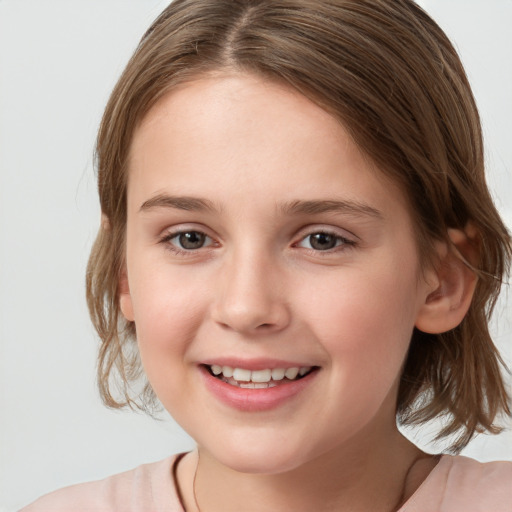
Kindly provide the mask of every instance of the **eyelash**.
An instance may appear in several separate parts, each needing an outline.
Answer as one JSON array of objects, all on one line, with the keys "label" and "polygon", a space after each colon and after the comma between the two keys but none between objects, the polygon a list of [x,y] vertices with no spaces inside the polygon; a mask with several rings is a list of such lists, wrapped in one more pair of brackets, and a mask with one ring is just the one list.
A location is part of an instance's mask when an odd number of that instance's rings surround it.
[{"label": "eyelash", "polygon": [[316,235],[321,235],[331,237],[334,239],[335,245],[334,247],[328,249],[322,250],[311,247],[305,247],[303,248],[309,251],[315,253],[315,255],[329,255],[336,252],[343,251],[353,248],[357,245],[355,241],[347,238],[335,232],[323,229],[321,229],[316,231],[310,232],[301,238],[298,243],[292,244],[296,247]]},{"label": "eyelash", "polygon": [[199,230],[189,229],[191,230],[181,230],[173,232],[167,234],[158,241],[163,244],[164,244],[167,249],[173,253],[177,255],[184,256],[191,256],[195,254],[200,250],[205,248],[205,246],[196,249],[189,249],[181,248],[171,242],[172,240],[177,238],[183,235],[190,234],[198,234],[209,240],[213,243],[206,246],[206,248],[211,247],[209,246],[214,245],[213,239],[203,232]]},{"label": "eyelash", "polygon": [[[160,239],[159,243],[164,244],[168,250],[177,255],[184,256],[192,256],[202,249],[206,249],[216,245],[213,239],[205,233],[199,230],[192,230],[181,230],[169,233]],[[341,251],[347,250],[356,246],[356,242],[329,230],[318,229],[320,230],[310,232],[302,237],[300,240],[292,245],[294,247],[301,247],[300,244],[316,235],[322,235],[334,238],[335,246],[328,249],[322,250],[311,247],[303,247],[306,250],[317,255],[326,255]],[[181,248],[170,241],[187,234],[196,234],[211,242],[207,245],[194,249]]]}]

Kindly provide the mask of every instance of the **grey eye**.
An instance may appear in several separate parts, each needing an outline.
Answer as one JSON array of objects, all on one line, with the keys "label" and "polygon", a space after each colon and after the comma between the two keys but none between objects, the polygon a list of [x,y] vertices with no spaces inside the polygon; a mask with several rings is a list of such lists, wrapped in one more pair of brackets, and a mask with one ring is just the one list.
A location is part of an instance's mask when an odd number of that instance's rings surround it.
[{"label": "grey eye", "polygon": [[300,247],[317,251],[328,251],[332,249],[354,246],[354,242],[340,235],[333,233],[318,231],[310,234],[304,237],[297,245]]},{"label": "grey eye", "polygon": [[187,250],[193,250],[202,248],[205,244],[206,240],[208,237],[203,233],[196,231],[190,231],[188,232],[183,232],[175,236],[174,238],[180,247]]},{"label": "grey eye", "polygon": [[309,235],[305,240],[309,241],[309,246],[313,249],[322,251],[331,249],[337,246],[339,241],[339,237],[331,234],[325,233],[320,232]]}]

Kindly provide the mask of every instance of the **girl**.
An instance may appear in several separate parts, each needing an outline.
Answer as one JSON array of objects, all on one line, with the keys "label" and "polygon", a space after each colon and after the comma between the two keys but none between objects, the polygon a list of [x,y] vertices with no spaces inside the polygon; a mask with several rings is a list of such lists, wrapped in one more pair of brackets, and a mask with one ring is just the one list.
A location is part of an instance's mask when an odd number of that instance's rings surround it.
[{"label": "girl", "polygon": [[[24,511],[312,511],[445,511],[512,510],[512,463],[481,464],[462,456],[425,454],[399,433],[397,423],[413,426],[441,416],[445,421],[437,438],[451,437],[451,452],[458,453],[477,432],[498,432],[496,417],[512,414],[500,369],[502,363],[488,333],[488,320],[511,258],[511,239],[489,196],[484,177],[482,139],[477,111],[463,68],[450,42],[436,24],[411,0],[174,0],[147,32],[113,92],[105,112],[97,143],[99,190],[103,219],[87,272],[88,299],[92,318],[103,343],[99,357],[99,386],[107,406],[152,408],[158,400],[196,441],[198,449],[97,482],[73,486],[43,497]],[[131,391],[142,367],[148,380],[138,397]],[[122,383],[121,394],[114,394],[113,377]]]}]

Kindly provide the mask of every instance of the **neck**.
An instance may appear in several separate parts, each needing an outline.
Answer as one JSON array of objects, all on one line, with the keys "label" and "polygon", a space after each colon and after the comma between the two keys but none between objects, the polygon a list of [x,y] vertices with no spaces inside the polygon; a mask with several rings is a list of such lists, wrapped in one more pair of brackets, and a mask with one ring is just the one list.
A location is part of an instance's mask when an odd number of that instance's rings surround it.
[{"label": "neck", "polygon": [[[374,442],[359,443],[354,440],[314,459],[290,471],[277,474],[251,474],[237,472],[221,464],[207,451],[202,448],[186,457],[178,468],[178,478],[187,512],[260,512],[264,510],[306,512],[313,510],[333,511],[337,510],[365,512],[388,512],[397,510],[414,492],[433,467],[424,461],[429,458],[400,434],[396,428],[377,438],[369,436]],[[418,460],[423,461],[421,475],[411,470]],[[414,481],[408,478],[409,474],[414,474]]]}]

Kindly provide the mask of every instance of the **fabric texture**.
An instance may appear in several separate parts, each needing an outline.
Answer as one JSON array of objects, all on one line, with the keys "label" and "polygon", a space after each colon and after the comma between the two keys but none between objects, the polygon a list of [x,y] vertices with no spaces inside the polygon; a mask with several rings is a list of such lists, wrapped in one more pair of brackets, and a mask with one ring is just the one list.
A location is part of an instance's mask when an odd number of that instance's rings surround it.
[{"label": "fabric texture", "polygon": [[512,462],[497,462],[481,463],[473,459],[462,456],[452,456],[444,455],[431,473],[408,501],[401,508],[398,512],[512,512]]},{"label": "fabric texture", "polygon": [[69,486],[46,495],[40,498],[30,505],[24,508],[19,512],[184,512],[178,496],[174,481],[173,470],[177,455],[158,462],[142,465],[132,470],[111,476],[102,480]]},{"label": "fabric texture", "polygon": [[[179,455],[151,464],[142,465],[135,469],[99,481],[73,485],[46,495],[24,508],[19,512],[184,512],[177,492],[174,476],[174,467]],[[399,512],[512,512],[512,462],[501,462],[481,463],[467,457],[443,455],[437,465],[410,499],[400,508]]]}]

